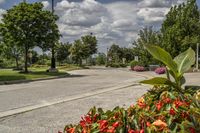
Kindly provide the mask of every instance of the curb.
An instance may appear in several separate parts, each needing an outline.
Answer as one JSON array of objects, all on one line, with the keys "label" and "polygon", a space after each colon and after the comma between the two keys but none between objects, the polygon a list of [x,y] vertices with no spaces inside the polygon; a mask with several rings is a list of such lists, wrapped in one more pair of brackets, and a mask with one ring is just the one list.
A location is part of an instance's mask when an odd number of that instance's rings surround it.
[{"label": "curb", "polygon": [[62,103],[76,100],[81,99],[82,99],[96,95],[104,93],[109,92],[116,90],[121,90],[119,89],[127,88],[133,86],[137,86],[141,84],[135,83],[128,83],[130,84],[122,85],[124,84],[120,85],[114,87],[106,88],[99,90],[95,91],[82,94],[77,95],[70,97],[66,97],[60,100],[55,100],[50,102],[42,103],[34,105],[26,106],[27,107],[18,108],[2,112],[0,112],[0,118],[4,118],[10,116],[23,113],[38,109],[53,105],[59,104]]},{"label": "curb", "polygon": [[21,80],[7,81],[2,81],[1,80],[0,85],[5,85],[16,84],[25,83],[39,81],[48,80],[55,79],[64,78],[70,76],[70,74],[68,73],[64,74],[66,75],[56,76],[44,78],[39,78],[31,80]]}]

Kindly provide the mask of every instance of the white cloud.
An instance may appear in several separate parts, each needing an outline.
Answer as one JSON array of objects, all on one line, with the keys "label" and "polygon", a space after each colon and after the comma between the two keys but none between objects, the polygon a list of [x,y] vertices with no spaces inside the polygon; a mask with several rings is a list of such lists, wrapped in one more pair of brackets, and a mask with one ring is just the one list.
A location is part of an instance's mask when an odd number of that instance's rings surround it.
[{"label": "white cloud", "polygon": [[[98,45],[100,51],[106,51],[106,48],[115,43],[121,46],[130,46],[134,39],[136,39],[138,35],[138,31],[143,27],[147,25],[159,26],[165,17],[165,15],[169,10],[172,5],[185,1],[186,0],[140,0],[139,2],[134,0],[132,1],[120,1],[112,2],[105,4],[99,2],[94,0],[84,0],[80,2],[70,2],[67,0],[63,0],[58,2],[55,8],[55,12],[60,18],[58,22],[59,28],[63,36],[62,40],[71,42],[77,39],[86,34],[90,34],[92,32],[97,38],[99,43]],[[49,4],[46,0],[42,3],[48,8]]]},{"label": "white cloud", "polygon": [[138,16],[142,18],[143,18],[146,23],[151,23],[162,22],[164,19],[166,14],[169,10],[169,8],[141,8],[137,13]]},{"label": "white cloud", "polygon": [[137,4],[139,5],[137,6],[144,7],[167,7],[171,6],[172,2],[172,0],[143,0]]},{"label": "white cloud", "polygon": [[50,5],[49,1],[42,1],[42,3],[44,7],[42,8],[47,9],[48,9]]}]

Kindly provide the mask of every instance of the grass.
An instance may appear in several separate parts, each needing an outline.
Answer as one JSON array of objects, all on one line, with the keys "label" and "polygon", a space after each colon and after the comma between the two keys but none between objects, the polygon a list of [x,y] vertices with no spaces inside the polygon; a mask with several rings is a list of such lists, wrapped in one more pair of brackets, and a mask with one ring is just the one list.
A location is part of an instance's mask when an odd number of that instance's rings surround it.
[{"label": "grass", "polygon": [[29,69],[30,73],[24,74],[26,73],[21,73],[18,71],[14,71],[11,69],[0,69],[0,82],[2,81],[6,81],[23,80],[32,80],[42,78],[47,78],[51,77],[67,75],[67,72],[66,71],[81,69],[80,67],[72,65],[58,66],[59,72],[55,72],[51,73],[52,72],[46,72],[46,70],[50,67],[46,66],[41,66],[37,65],[37,66],[30,67]]}]

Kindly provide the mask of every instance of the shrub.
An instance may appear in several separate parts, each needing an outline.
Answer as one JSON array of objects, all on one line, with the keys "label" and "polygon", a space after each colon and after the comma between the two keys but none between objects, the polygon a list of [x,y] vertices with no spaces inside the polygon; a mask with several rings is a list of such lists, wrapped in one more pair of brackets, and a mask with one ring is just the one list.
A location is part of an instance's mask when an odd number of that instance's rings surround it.
[{"label": "shrub", "polygon": [[145,68],[142,66],[135,66],[133,69],[134,71],[139,72],[145,71]]},{"label": "shrub", "polygon": [[133,61],[130,62],[130,67],[133,68],[138,65],[140,65],[138,61],[133,60]]},{"label": "shrub", "polygon": [[155,69],[155,73],[160,74],[165,74],[166,70],[166,68],[164,67],[160,67]]},{"label": "shrub", "polygon": [[120,66],[121,67],[125,68],[126,66],[127,68],[127,64],[125,64],[121,63]]}]

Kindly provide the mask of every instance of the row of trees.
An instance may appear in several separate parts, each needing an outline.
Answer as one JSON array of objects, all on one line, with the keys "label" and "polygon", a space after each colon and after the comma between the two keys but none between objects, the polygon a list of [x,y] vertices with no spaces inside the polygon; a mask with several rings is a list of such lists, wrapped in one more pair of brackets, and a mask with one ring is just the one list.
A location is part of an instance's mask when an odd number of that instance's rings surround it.
[{"label": "row of trees", "polygon": [[195,50],[195,45],[200,42],[200,13],[198,9],[198,7],[196,3],[196,0],[188,0],[187,2],[182,4],[171,7],[170,11],[168,12],[160,30],[158,31],[153,31],[152,27],[147,27],[139,31],[139,37],[133,44],[133,48],[135,55],[139,56],[140,60],[140,62],[144,65],[154,64],[157,62],[148,54],[147,50],[145,50],[143,46],[146,44],[151,45],[158,45],[163,48],[167,51],[174,57],[181,53],[190,47],[194,48]]},{"label": "row of trees", "polygon": [[43,52],[43,56],[49,50],[51,54],[51,64],[52,68],[55,68],[55,54],[57,58],[57,61],[61,63],[65,60],[71,56],[75,63],[82,65],[82,60],[89,57],[93,54],[97,52],[97,41],[96,37],[92,35],[87,35],[80,38],[82,39],[75,40],[73,44],[67,43],[59,43],[60,34],[56,22],[58,20],[58,16],[49,11],[43,9],[43,3],[37,3],[29,4],[24,2],[15,6],[7,11],[3,16],[2,21],[0,24],[1,43],[0,44],[0,56],[9,59],[14,58],[16,63],[16,67],[19,68],[19,61],[23,55],[24,59],[24,64],[25,72],[28,72],[29,53],[36,54],[31,50],[36,47],[40,47]]}]

